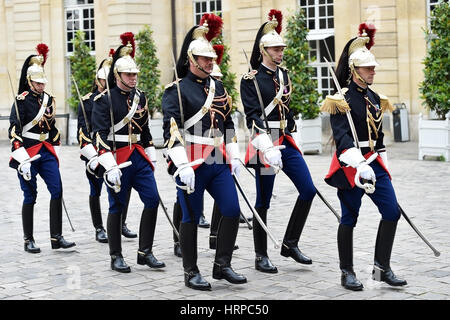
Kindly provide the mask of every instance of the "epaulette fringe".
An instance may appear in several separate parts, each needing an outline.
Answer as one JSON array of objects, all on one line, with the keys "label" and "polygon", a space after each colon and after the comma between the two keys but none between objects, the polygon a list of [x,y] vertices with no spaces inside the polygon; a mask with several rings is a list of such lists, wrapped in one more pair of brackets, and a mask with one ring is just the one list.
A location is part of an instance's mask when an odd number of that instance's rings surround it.
[{"label": "epaulette fringe", "polygon": [[[337,93],[333,95],[332,96],[328,95],[325,100],[324,100],[320,109],[321,112],[326,112],[330,114],[345,113],[350,110],[350,107],[345,99],[345,97],[338,93]],[[345,88],[342,90],[343,94],[349,89]]]}]

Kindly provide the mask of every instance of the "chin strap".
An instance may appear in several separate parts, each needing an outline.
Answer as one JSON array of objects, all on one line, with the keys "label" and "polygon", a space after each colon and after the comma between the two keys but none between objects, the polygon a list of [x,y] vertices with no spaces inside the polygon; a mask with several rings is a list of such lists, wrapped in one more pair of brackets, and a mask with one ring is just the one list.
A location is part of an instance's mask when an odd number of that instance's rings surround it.
[{"label": "chin strap", "polygon": [[195,67],[204,73],[208,76],[212,73],[210,72],[208,72],[201,67],[197,62],[193,56],[192,53],[188,53],[189,58],[192,63],[193,63]]},{"label": "chin strap", "polygon": [[351,73],[355,75],[357,79],[367,86],[369,85],[359,74],[356,70],[354,66],[352,65],[351,64],[350,69]]}]

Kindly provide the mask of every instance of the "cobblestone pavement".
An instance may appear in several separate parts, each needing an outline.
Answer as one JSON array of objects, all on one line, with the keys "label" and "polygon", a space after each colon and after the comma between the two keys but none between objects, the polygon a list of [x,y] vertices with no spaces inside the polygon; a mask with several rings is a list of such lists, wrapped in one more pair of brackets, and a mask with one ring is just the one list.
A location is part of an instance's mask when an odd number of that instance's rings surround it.
[{"label": "cobblestone pavement", "polygon": [[[316,196],[300,241],[300,249],[314,260],[312,265],[302,265],[282,256],[269,242],[269,256],[280,272],[276,274],[264,274],[255,270],[252,233],[241,223],[237,239],[238,248],[233,255],[233,268],[247,277],[248,284],[234,285],[213,279],[211,275],[214,252],[208,248],[209,229],[199,229],[198,266],[213,288],[209,293],[192,290],[184,286],[181,259],[173,255],[173,246],[171,228],[161,208],[158,217],[153,254],[166,263],[166,269],[153,270],[136,264],[138,239],[123,239],[123,255],[133,272],[122,274],[110,270],[108,245],[96,242],[88,205],[89,188],[77,146],[61,146],[61,168],[65,201],[76,232],[71,231],[64,215],[63,232],[66,239],[76,242],[77,246],[68,250],[51,250],[49,236],[49,194],[42,180],[38,179],[38,199],[35,208],[34,237],[42,253],[30,254],[23,251],[21,205],[23,198],[15,171],[7,167],[10,151],[8,143],[3,141],[0,145],[1,182],[0,187],[0,299],[106,299],[137,300],[141,299],[176,300],[180,299],[205,300],[367,300],[450,300],[450,261],[449,257],[450,231],[450,162],[417,161],[417,142],[393,143],[388,148],[393,182],[399,202],[416,226],[442,254],[436,258],[403,218],[399,223],[391,264],[396,274],[409,282],[405,288],[393,288],[370,279],[379,214],[371,201],[365,197],[354,236],[354,268],[364,285],[364,291],[352,292],[341,287],[336,240],[337,222],[330,210]],[[276,179],[274,191],[277,195],[268,214],[268,225],[274,235],[281,241],[296,197],[296,190],[288,178],[282,172]],[[326,146],[321,155],[304,155],[317,188],[340,213],[335,189],[325,184],[323,178],[327,171],[331,157],[330,148]],[[158,150],[158,165],[155,174],[160,194],[171,216],[175,193],[174,183],[166,172],[161,150]],[[136,192],[132,193],[127,223],[133,231],[138,231],[142,204]],[[250,199],[255,200],[255,188],[251,176],[242,168],[240,180]],[[205,216],[211,220],[212,198],[205,195]],[[101,199],[105,225],[108,205],[105,188]],[[241,208],[248,217],[250,212],[241,198]]]}]

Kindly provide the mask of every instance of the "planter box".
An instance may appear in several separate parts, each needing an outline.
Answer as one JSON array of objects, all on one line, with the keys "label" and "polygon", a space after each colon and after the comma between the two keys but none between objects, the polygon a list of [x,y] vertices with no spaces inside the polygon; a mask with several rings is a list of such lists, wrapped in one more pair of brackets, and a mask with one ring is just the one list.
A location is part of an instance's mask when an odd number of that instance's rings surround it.
[{"label": "planter box", "polygon": [[422,113],[419,116],[419,123],[418,128],[419,134],[419,160],[423,160],[424,156],[434,156],[438,157],[443,156],[445,159],[445,161],[450,161],[450,123],[449,119],[450,115],[448,113],[445,120],[429,120],[423,119]]},{"label": "planter box", "polygon": [[320,116],[314,119],[306,120],[301,119],[301,115],[298,120],[295,121],[297,128],[297,132],[294,136],[294,138],[301,151],[304,153],[322,153],[322,122]]},{"label": "planter box", "polygon": [[77,139],[78,119],[75,117],[70,117],[69,120],[68,137],[69,135],[67,142],[68,140],[68,145],[76,145],[79,143]]}]

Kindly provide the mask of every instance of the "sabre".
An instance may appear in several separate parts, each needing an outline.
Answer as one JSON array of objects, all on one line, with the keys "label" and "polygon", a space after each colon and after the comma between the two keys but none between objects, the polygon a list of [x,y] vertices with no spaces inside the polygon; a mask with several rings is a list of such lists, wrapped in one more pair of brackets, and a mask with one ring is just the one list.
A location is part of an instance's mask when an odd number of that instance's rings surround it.
[{"label": "sabre", "polygon": [[[186,141],[185,137],[184,122],[185,124],[184,117],[184,113],[181,96],[181,92],[179,84],[180,79],[179,79],[177,71],[175,58],[173,54],[172,53],[172,58],[174,69],[175,79],[178,97],[179,106],[180,112],[180,119],[182,128],[183,141]],[[200,164],[204,162],[204,159],[200,158],[184,165],[179,167],[173,175],[174,182],[179,173],[181,171],[180,170],[188,166],[195,166]],[[181,186],[177,184],[177,185],[180,189],[185,190],[187,194],[191,194],[196,190],[192,190],[189,186]]]},{"label": "sabre", "polygon": [[[271,131],[268,121],[267,116],[261,94],[257,80],[255,76],[254,75],[252,79],[255,86],[256,91],[261,110],[263,116],[266,129],[268,134],[270,135]],[[242,49],[244,53],[248,66],[250,74],[254,72],[250,63],[247,55],[244,49]],[[285,148],[286,147],[282,145],[280,146],[274,146],[274,148],[281,150]],[[280,168],[276,166],[272,166],[274,169],[276,174],[279,172]],[[264,157],[265,159],[265,154]]]},{"label": "sabre", "polygon": [[176,228],[171,219],[167,211],[167,209],[162,201],[161,197],[160,196],[158,191],[159,202],[162,207],[164,212],[170,224],[173,229],[173,231],[177,237],[179,240],[180,238],[179,233]]},{"label": "sabre", "polygon": [[76,81],[73,75],[71,75],[72,79],[73,82],[78,96],[85,121],[87,130],[90,136],[91,132],[90,125],[88,119],[85,109],[83,101]]},{"label": "sabre", "polygon": [[66,206],[65,202],[63,197],[61,197],[63,206],[65,212],[71,228],[72,232],[75,232],[75,230],[70,219]]},{"label": "sabre", "polygon": [[433,252],[436,257],[438,257],[440,256],[440,252],[434,248],[431,244],[422,234],[416,227],[409,218],[399,204],[398,203],[398,207],[402,215],[408,223],[416,233],[428,246]]},{"label": "sabre", "polygon": [[341,220],[341,218],[339,214],[336,211],[323,196],[316,187],[316,193],[319,197],[332,212],[334,214],[338,221],[339,224]]},{"label": "sabre", "polygon": [[[374,184],[375,182],[373,178],[372,180],[373,184],[368,183],[360,184],[359,179],[359,175],[360,173],[358,168],[357,167],[357,172],[355,176],[355,182],[357,186],[365,190],[366,193],[373,193],[375,190]],[[349,109],[346,109],[346,114],[348,121],[352,134],[354,140],[356,145],[356,148],[360,149],[359,141],[354,124],[351,114]],[[327,62],[327,66],[332,77],[339,94],[343,97],[344,97],[344,95],[341,88],[333,69],[329,61],[325,58],[323,59]]]},{"label": "sabre", "polygon": [[242,188],[238,179],[234,174],[232,174],[234,181],[245,201],[255,217],[258,221],[261,226],[270,238],[274,244],[274,246],[276,249],[280,248],[280,244],[279,243],[275,238],[262,220],[258,213],[256,211],[250,203],[245,193]]},{"label": "sabre", "polygon": [[[116,160],[117,155],[116,154],[116,148],[115,131],[115,127],[114,129],[115,123],[114,118],[112,101],[111,97],[109,83],[107,78],[106,80],[107,94],[108,100],[110,107],[110,116],[112,124],[112,128],[113,148],[113,155]],[[107,74],[106,71],[107,67],[103,67],[105,74]]]},{"label": "sabre", "polygon": [[[255,179],[256,179],[255,175],[251,172],[249,168],[246,166],[245,165],[241,159],[239,157],[239,160],[248,173]],[[272,197],[275,199],[277,199],[277,194],[273,193],[272,192]]]}]

